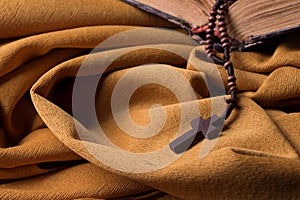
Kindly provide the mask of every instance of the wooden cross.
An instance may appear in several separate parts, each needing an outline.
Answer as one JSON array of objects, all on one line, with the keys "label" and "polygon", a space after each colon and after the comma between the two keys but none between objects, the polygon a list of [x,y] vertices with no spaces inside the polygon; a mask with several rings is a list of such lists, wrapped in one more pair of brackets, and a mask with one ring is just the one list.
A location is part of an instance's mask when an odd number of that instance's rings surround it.
[{"label": "wooden cross", "polygon": [[218,137],[222,129],[224,121],[224,117],[218,117],[217,115],[213,115],[207,119],[203,119],[202,117],[199,117],[191,121],[191,123],[192,129],[176,139],[169,144],[171,150],[177,154],[181,153],[185,151],[195,144],[195,139],[199,138],[199,133],[201,132],[204,137],[208,139],[213,139]]}]

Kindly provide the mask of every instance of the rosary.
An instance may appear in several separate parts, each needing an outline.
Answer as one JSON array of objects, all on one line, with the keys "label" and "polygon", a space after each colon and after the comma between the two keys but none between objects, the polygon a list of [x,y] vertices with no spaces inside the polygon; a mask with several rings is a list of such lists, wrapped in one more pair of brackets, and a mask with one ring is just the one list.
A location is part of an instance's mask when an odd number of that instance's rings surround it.
[{"label": "rosary", "polygon": [[[205,138],[212,139],[218,136],[221,131],[224,122],[230,115],[237,103],[237,95],[238,91],[235,83],[236,79],[232,62],[230,60],[230,54],[231,42],[229,36],[227,32],[227,25],[225,21],[225,16],[228,12],[228,7],[234,2],[226,0],[217,0],[210,12],[206,33],[206,43],[205,49],[207,56],[213,60],[215,64],[223,65],[226,70],[227,70],[228,74],[227,84],[228,88],[227,94],[230,95],[230,99],[226,99],[227,107],[225,113],[221,116],[214,115],[206,119],[199,117],[191,121],[191,125],[193,129],[184,134],[173,141],[169,145],[172,151],[178,154],[183,152],[187,150],[190,146],[194,145],[196,140],[197,136],[202,133]],[[218,21],[217,27],[220,34],[220,41],[223,51],[223,58],[218,57],[213,51],[215,42],[214,40],[216,36],[214,30],[216,27],[216,21]]]}]

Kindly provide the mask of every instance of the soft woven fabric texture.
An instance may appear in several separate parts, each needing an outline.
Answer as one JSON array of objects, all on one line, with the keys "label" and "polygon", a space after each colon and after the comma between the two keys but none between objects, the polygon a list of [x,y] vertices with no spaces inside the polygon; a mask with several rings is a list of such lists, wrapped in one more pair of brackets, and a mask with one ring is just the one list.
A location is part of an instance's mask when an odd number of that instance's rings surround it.
[{"label": "soft woven fabric texture", "polygon": [[[107,158],[108,149],[105,145],[97,144],[79,137],[75,124],[85,125],[90,123],[88,112],[85,119],[76,119],[72,117],[73,87],[77,71],[87,58],[90,51],[104,40],[119,33],[141,27],[161,27],[174,29],[174,26],[163,20],[132,7],[118,0],[79,0],[65,1],[33,0],[27,1],[1,0],[0,25],[0,113],[0,199],[182,199],[300,199],[300,44],[298,35],[291,35],[284,37],[269,49],[261,52],[232,52],[232,59],[236,70],[237,84],[240,90],[238,107],[225,122],[224,129],[211,151],[203,158],[199,158],[199,150],[206,141],[204,139],[173,162],[160,169],[142,173],[129,170],[137,164],[125,161],[111,154],[111,161],[123,166],[127,171],[116,169],[103,163],[85,147],[89,143],[101,155]],[[88,80],[93,78],[108,58],[115,58],[106,71],[99,83],[95,97],[95,107],[100,125],[107,136],[115,145],[130,152],[141,153],[152,152],[167,146],[174,138],[182,120],[186,123],[184,130],[190,129],[189,119],[181,119],[181,107],[195,103],[199,107],[201,116],[207,119],[211,114],[211,99],[204,78],[207,72],[196,70],[192,61],[197,54],[203,54],[203,49],[196,46],[182,34],[148,28],[143,30],[136,38],[137,44],[130,47],[114,46],[94,53],[97,57],[96,68],[78,78]],[[196,100],[183,102],[178,100],[173,92],[159,84],[147,84],[137,89],[130,98],[129,112],[133,121],[144,126],[152,123],[148,111],[153,105],[160,104],[165,110],[167,118],[161,130],[154,136],[142,139],[126,134],[116,124],[111,105],[114,88],[121,78],[135,68],[150,72],[129,77],[129,83],[141,82],[154,74],[163,81],[163,69],[168,69],[182,75],[190,84]],[[178,80],[170,78],[166,81],[178,91],[185,90]],[[227,74],[221,65],[214,76],[220,76],[226,85]],[[152,63],[161,63],[160,68],[143,65]],[[83,101],[87,91],[91,88],[87,87],[82,91]],[[193,95],[186,91],[186,99]],[[126,110],[126,105],[121,105],[120,110]],[[158,159],[167,159],[163,154]],[[142,44],[145,37],[151,37]],[[148,46],[147,41],[151,41],[152,46]]]}]

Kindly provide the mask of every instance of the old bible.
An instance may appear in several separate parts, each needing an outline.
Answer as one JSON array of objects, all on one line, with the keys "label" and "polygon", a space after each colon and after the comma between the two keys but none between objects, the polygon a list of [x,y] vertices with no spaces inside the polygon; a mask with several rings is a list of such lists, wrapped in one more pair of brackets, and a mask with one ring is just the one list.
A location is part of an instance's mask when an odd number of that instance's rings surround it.
[{"label": "old bible", "polygon": [[[252,1],[244,0],[236,0],[230,7],[228,15],[226,20],[228,24],[228,31],[231,37],[236,41],[237,41],[240,47],[245,48],[249,47],[290,32],[299,31],[300,27],[300,0],[256,0]],[[214,4],[215,0],[122,0],[128,3],[146,11],[164,18],[182,27],[189,29],[203,27],[207,24],[208,20],[209,12]]]}]

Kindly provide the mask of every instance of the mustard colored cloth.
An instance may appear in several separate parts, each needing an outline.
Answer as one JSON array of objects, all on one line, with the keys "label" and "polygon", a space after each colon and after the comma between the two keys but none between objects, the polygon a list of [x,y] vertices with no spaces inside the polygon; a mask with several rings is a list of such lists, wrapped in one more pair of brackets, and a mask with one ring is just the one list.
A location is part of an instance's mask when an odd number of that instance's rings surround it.
[{"label": "mustard colored cloth", "polygon": [[[158,170],[141,173],[129,172],[134,163],[120,163],[129,169],[125,172],[114,169],[99,161],[86,147],[78,135],[72,115],[72,94],[75,78],[78,71],[92,49],[102,42],[114,35],[142,27],[153,27],[176,28],[170,23],[132,7],[118,0],[77,0],[65,1],[33,0],[29,1],[1,0],[0,25],[0,116],[0,199],[162,199],[202,199],[206,200],[227,199],[300,199],[300,42],[297,34],[287,36],[278,41],[278,45],[261,52],[239,52],[231,53],[240,92],[238,106],[226,121],[224,130],[210,153],[203,158],[199,158],[199,150],[205,141],[203,140],[167,166]],[[181,120],[181,106],[192,102],[180,102],[171,91],[158,84],[148,84],[136,90],[131,99],[129,109],[132,120],[139,124],[144,125],[151,123],[148,112],[152,105],[159,104],[165,108],[167,116],[164,126],[158,134],[147,139],[138,139],[124,133],[115,122],[111,108],[111,100],[114,88],[124,75],[137,68],[160,74],[160,69],[148,67],[144,64],[159,63],[163,64],[162,69],[167,68],[182,74],[191,85],[197,98],[194,102],[199,106],[201,116],[208,118],[211,113],[211,99],[202,72],[197,71],[191,62],[197,53],[204,53],[203,49],[195,46],[181,34],[171,34],[168,30],[148,29],[136,40],[143,40],[147,35],[153,37],[152,46],[145,44],[138,46],[109,48],[96,53],[101,58],[116,58],[109,66],[98,86],[95,98],[95,108],[101,127],[114,144],[130,152],[143,153],[154,151],[168,145],[175,137]],[[227,76],[222,66],[217,66],[218,71],[225,85]],[[147,79],[147,74],[131,77],[132,83]],[[176,79],[168,81],[180,92],[183,87]],[[91,79],[97,74],[97,69],[89,74],[85,74],[80,78]],[[108,150],[105,146],[99,144],[95,147],[100,154]],[[133,49],[117,57],[126,48]],[[179,56],[181,52],[186,58]]]}]

